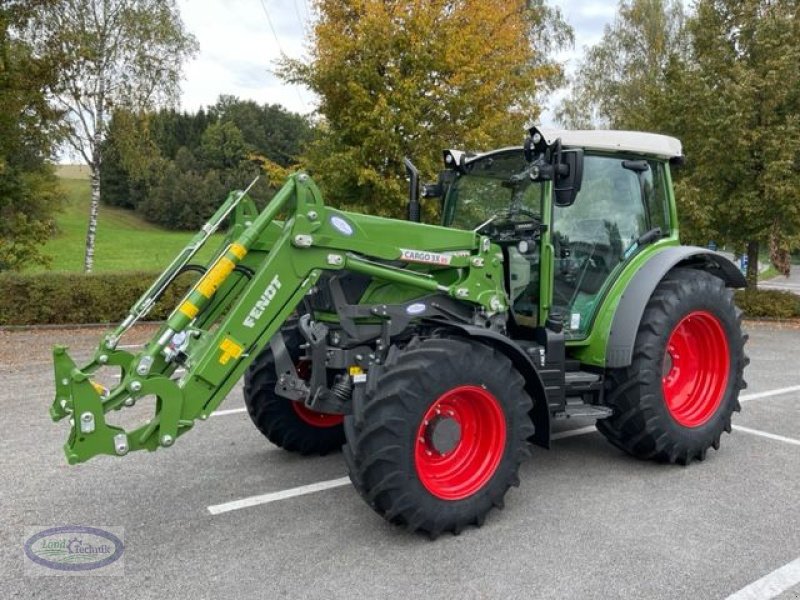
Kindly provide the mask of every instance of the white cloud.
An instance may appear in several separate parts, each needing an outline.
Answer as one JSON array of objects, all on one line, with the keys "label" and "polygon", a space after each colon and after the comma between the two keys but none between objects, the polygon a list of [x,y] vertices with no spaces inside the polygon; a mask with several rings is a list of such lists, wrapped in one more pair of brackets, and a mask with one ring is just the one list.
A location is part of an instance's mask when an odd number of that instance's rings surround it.
[{"label": "white cloud", "polygon": [[182,18],[188,30],[196,36],[200,46],[198,57],[186,65],[181,104],[183,109],[192,110],[215,103],[220,94],[230,94],[262,103],[277,103],[297,112],[308,113],[314,109],[314,96],[307,88],[285,84],[273,73],[282,51],[292,58],[302,58],[304,54],[304,32],[309,16],[306,0],[179,0]]}]

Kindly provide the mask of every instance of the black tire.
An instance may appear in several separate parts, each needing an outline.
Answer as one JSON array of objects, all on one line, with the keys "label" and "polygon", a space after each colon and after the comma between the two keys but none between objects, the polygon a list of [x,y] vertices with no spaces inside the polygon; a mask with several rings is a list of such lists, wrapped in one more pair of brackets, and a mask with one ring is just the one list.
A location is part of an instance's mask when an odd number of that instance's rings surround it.
[{"label": "black tire", "polygon": [[[446,530],[457,534],[468,525],[481,526],[492,507],[502,508],[504,496],[511,485],[519,485],[518,468],[524,457],[530,454],[528,439],[533,433],[533,426],[528,415],[533,403],[524,388],[525,382],[507,357],[488,346],[459,339],[438,338],[423,341],[415,340],[404,349],[390,356],[381,375],[369,382],[364,401],[354,404],[354,414],[345,417],[346,443],[344,453],[351,480],[359,493],[376,512],[393,523],[406,526],[409,530],[425,532],[434,538]],[[481,454],[492,467],[479,466],[473,471],[469,462],[461,472],[469,483],[455,484],[450,488],[433,474],[435,461],[478,455],[469,449],[490,449]],[[435,447],[435,429],[440,422],[463,422],[481,426],[468,428],[476,434],[469,437],[453,434],[450,448]],[[445,406],[456,406],[456,417],[436,416],[430,412]],[[490,418],[478,418],[481,410],[489,412]],[[498,427],[505,433],[497,438]],[[451,493],[451,499],[439,497]]]},{"label": "black tire", "polygon": [[[277,375],[273,355],[268,346],[256,359],[247,370],[244,380],[244,402],[251,419],[261,433],[274,444],[286,450],[304,455],[323,455],[339,450],[345,441],[341,419],[334,415],[318,419],[322,422],[329,418],[333,425],[313,425],[302,418],[298,410],[302,411],[302,407],[290,400],[276,394]],[[302,337],[295,324],[283,327],[282,332],[287,349],[295,363],[301,354],[300,347]],[[310,412],[307,408],[305,414]]]},{"label": "black tire", "polygon": [[[632,364],[627,368],[612,370],[608,373],[606,403],[614,409],[613,417],[598,422],[597,428],[613,445],[638,458],[688,465],[692,460],[704,460],[710,446],[718,450],[722,433],[731,431],[732,412],[740,410],[739,392],[746,387],[742,373],[749,360],[743,351],[747,337],[741,330],[741,311],[735,306],[732,291],[718,278],[699,270],[679,268],[670,272],[658,285],[647,305],[636,338]],[[710,353],[700,351],[716,348],[715,358],[695,360],[688,365],[700,364],[699,375],[692,379],[688,400],[679,400],[669,387],[675,362],[667,347],[676,328],[685,334],[689,323],[694,323],[694,333],[706,332],[705,335],[677,335],[688,356],[705,357]],[[711,359],[718,368],[704,367]]]}]

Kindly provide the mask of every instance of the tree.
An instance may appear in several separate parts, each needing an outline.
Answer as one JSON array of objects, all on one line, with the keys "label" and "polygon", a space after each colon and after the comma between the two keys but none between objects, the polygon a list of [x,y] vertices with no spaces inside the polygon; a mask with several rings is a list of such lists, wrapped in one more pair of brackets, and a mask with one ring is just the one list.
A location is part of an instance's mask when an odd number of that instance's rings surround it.
[{"label": "tree", "polygon": [[57,60],[49,54],[35,56],[30,46],[19,38],[19,32],[26,27],[32,10],[46,4],[46,0],[6,3],[0,8],[0,271],[19,269],[30,263],[47,263],[40,248],[53,231],[52,215],[62,201],[62,194],[52,168],[47,162],[58,139],[58,113],[48,105],[44,91],[55,79]]},{"label": "tree", "polygon": [[572,38],[558,11],[537,1],[513,0],[498,3],[481,0],[316,0],[318,18],[313,29],[310,61],[283,60],[281,74],[287,81],[305,84],[320,96],[321,134],[304,158],[328,196],[344,206],[392,216],[401,215],[405,186],[402,158],[411,154],[423,174],[430,176],[436,172],[443,148],[458,146],[475,149],[520,142],[524,125],[535,120],[541,111],[537,96],[553,88],[562,79],[561,67],[550,58],[549,51]]},{"label": "tree", "polygon": [[697,14],[690,22],[693,53],[690,68],[681,87],[683,110],[679,111],[683,127],[690,132],[687,145],[697,165],[685,179],[685,194],[696,205],[705,207],[709,231],[748,254],[747,279],[752,288],[757,284],[759,249],[766,242],[770,247],[773,261],[788,274],[790,249],[800,243],[800,4],[795,0],[701,0],[697,6]]},{"label": "tree", "polygon": [[120,109],[114,111],[103,146],[103,164],[101,170],[104,203],[135,209],[146,219],[171,229],[196,229],[211,215],[230,189],[242,189],[260,172],[253,159],[264,160],[284,173],[279,183],[273,177],[278,171],[271,171],[268,177],[262,177],[251,191],[257,203],[269,200],[283,180],[307,141],[312,138],[312,130],[306,118],[275,105],[261,105],[224,95],[216,105],[195,113],[179,112],[172,109],[136,114]]},{"label": "tree", "polygon": [[597,126],[619,129],[660,130],[669,114],[656,109],[669,94],[672,82],[670,76],[676,68],[680,68],[688,53],[688,45],[683,4],[680,0],[621,0],[613,23],[605,26],[603,37],[595,46],[586,49],[585,55],[571,83],[570,94],[557,109],[557,119],[569,128],[593,128]]},{"label": "tree", "polygon": [[295,162],[302,149],[312,138],[312,131],[306,118],[291,112],[279,105],[259,105],[252,101],[241,100],[233,96],[223,95],[214,107],[209,108],[209,113],[223,122],[231,122],[241,131],[249,152],[256,152],[282,166],[287,166]]},{"label": "tree", "polygon": [[173,101],[178,91],[183,61],[196,51],[196,42],[183,26],[174,0],[61,0],[54,5],[40,9],[28,30],[28,38],[39,48],[56,47],[65,60],[55,92],[56,105],[66,112],[69,125],[67,139],[73,150],[89,165],[91,174],[91,198],[84,267],[87,272],[92,271],[98,210],[101,196],[100,171],[102,160],[102,147],[110,111],[119,107],[137,112]]},{"label": "tree", "polygon": [[203,134],[199,151],[202,158],[208,168],[215,168],[226,169],[233,168],[246,158],[247,150],[243,133],[232,121],[214,123],[208,127]]}]

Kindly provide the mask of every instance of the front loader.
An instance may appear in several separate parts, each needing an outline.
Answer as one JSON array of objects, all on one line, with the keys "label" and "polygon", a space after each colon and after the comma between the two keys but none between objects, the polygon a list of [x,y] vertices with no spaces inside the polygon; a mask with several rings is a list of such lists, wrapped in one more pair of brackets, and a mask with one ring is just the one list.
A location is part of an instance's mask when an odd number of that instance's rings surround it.
[{"label": "front loader", "polygon": [[[326,205],[308,174],[294,174],[259,214],[247,192],[234,192],[118,325],[103,338],[90,361],[79,368],[61,345],[54,349],[56,393],[50,412],[54,420],[68,417],[72,426],[64,450],[71,465],[101,454],[120,456],[136,450],[167,447],[217,408],[242,376],[245,380],[245,405],[255,425],[274,445],[303,454],[324,454],[342,447],[352,483],[368,504],[389,521],[433,535],[482,524],[491,507],[501,507],[508,488],[519,483],[518,469],[533,443],[548,448],[553,419],[596,418],[599,431],[613,444],[635,457],[683,465],[703,458],[731,426],[746,363],[740,317],[730,289],[746,284],[737,268],[718,253],[681,245],[669,167],[682,161],[680,142],[670,137],[630,132],[547,132],[532,127],[524,146],[477,154],[446,150],[438,183],[425,186],[423,196],[441,201],[442,225],[421,224],[416,170],[407,162],[412,184],[407,222],[337,210]],[[120,339],[151,307],[180,273],[195,271],[201,275],[153,338],[135,355],[120,348]],[[130,431],[108,423],[109,412],[129,408],[146,397],[155,397],[155,415]],[[226,220],[229,231],[207,265],[191,263],[198,250]],[[94,375],[106,365],[120,369],[120,382],[106,389]]]}]

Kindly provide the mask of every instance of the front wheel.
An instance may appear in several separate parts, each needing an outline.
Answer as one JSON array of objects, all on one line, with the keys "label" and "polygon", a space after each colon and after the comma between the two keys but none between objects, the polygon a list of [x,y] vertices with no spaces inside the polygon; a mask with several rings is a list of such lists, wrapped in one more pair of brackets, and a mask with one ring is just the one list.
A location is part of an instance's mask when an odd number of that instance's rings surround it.
[{"label": "front wheel", "polygon": [[505,494],[511,485],[518,485],[518,466],[528,451],[527,439],[534,433],[528,413],[533,404],[525,390],[523,378],[504,355],[485,345],[464,340],[443,338],[414,342],[387,362],[386,369],[369,388],[363,404],[354,406],[354,415],[345,417],[347,444],[344,449],[351,479],[359,492],[372,508],[389,521],[436,536],[445,531],[458,533],[468,525],[481,525],[491,507],[502,507]]},{"label": "front wheel", "polygon": [[694,460],[703,460],[709,447],[719,448],[722,433],[731,431],[732,412],[740,410],[738,394],[744,388],[743,371],[748,361],[743,349],[746,339],[741,330],[741,311],[734,305],[733,294],[720,279],[702,271],[678,268],[670,272],[658,286],[647,305],[636,337],[632,365],[609,372],[607,402],[615,411],[611,418],[598,422],[598,429],[610,442],[633,456],[665,462],[687,464]]},{"label": "front wheel", "polygon": [[[341,415],[316,412],[306,407],[304,403],[287,399],[277,394],[278,375],[272,351],[269,346],[255,360],[245,374],[244,399],[249,416],[261,433],[274,444],[288,451],[308,455],[322,455],[339,450],[344,442],[344,436]],[[311,363],[301,358],[300,346],[303,340],[295,324],[291,323],[280,331],[299,377],[309,380],[311,373]]]}]

